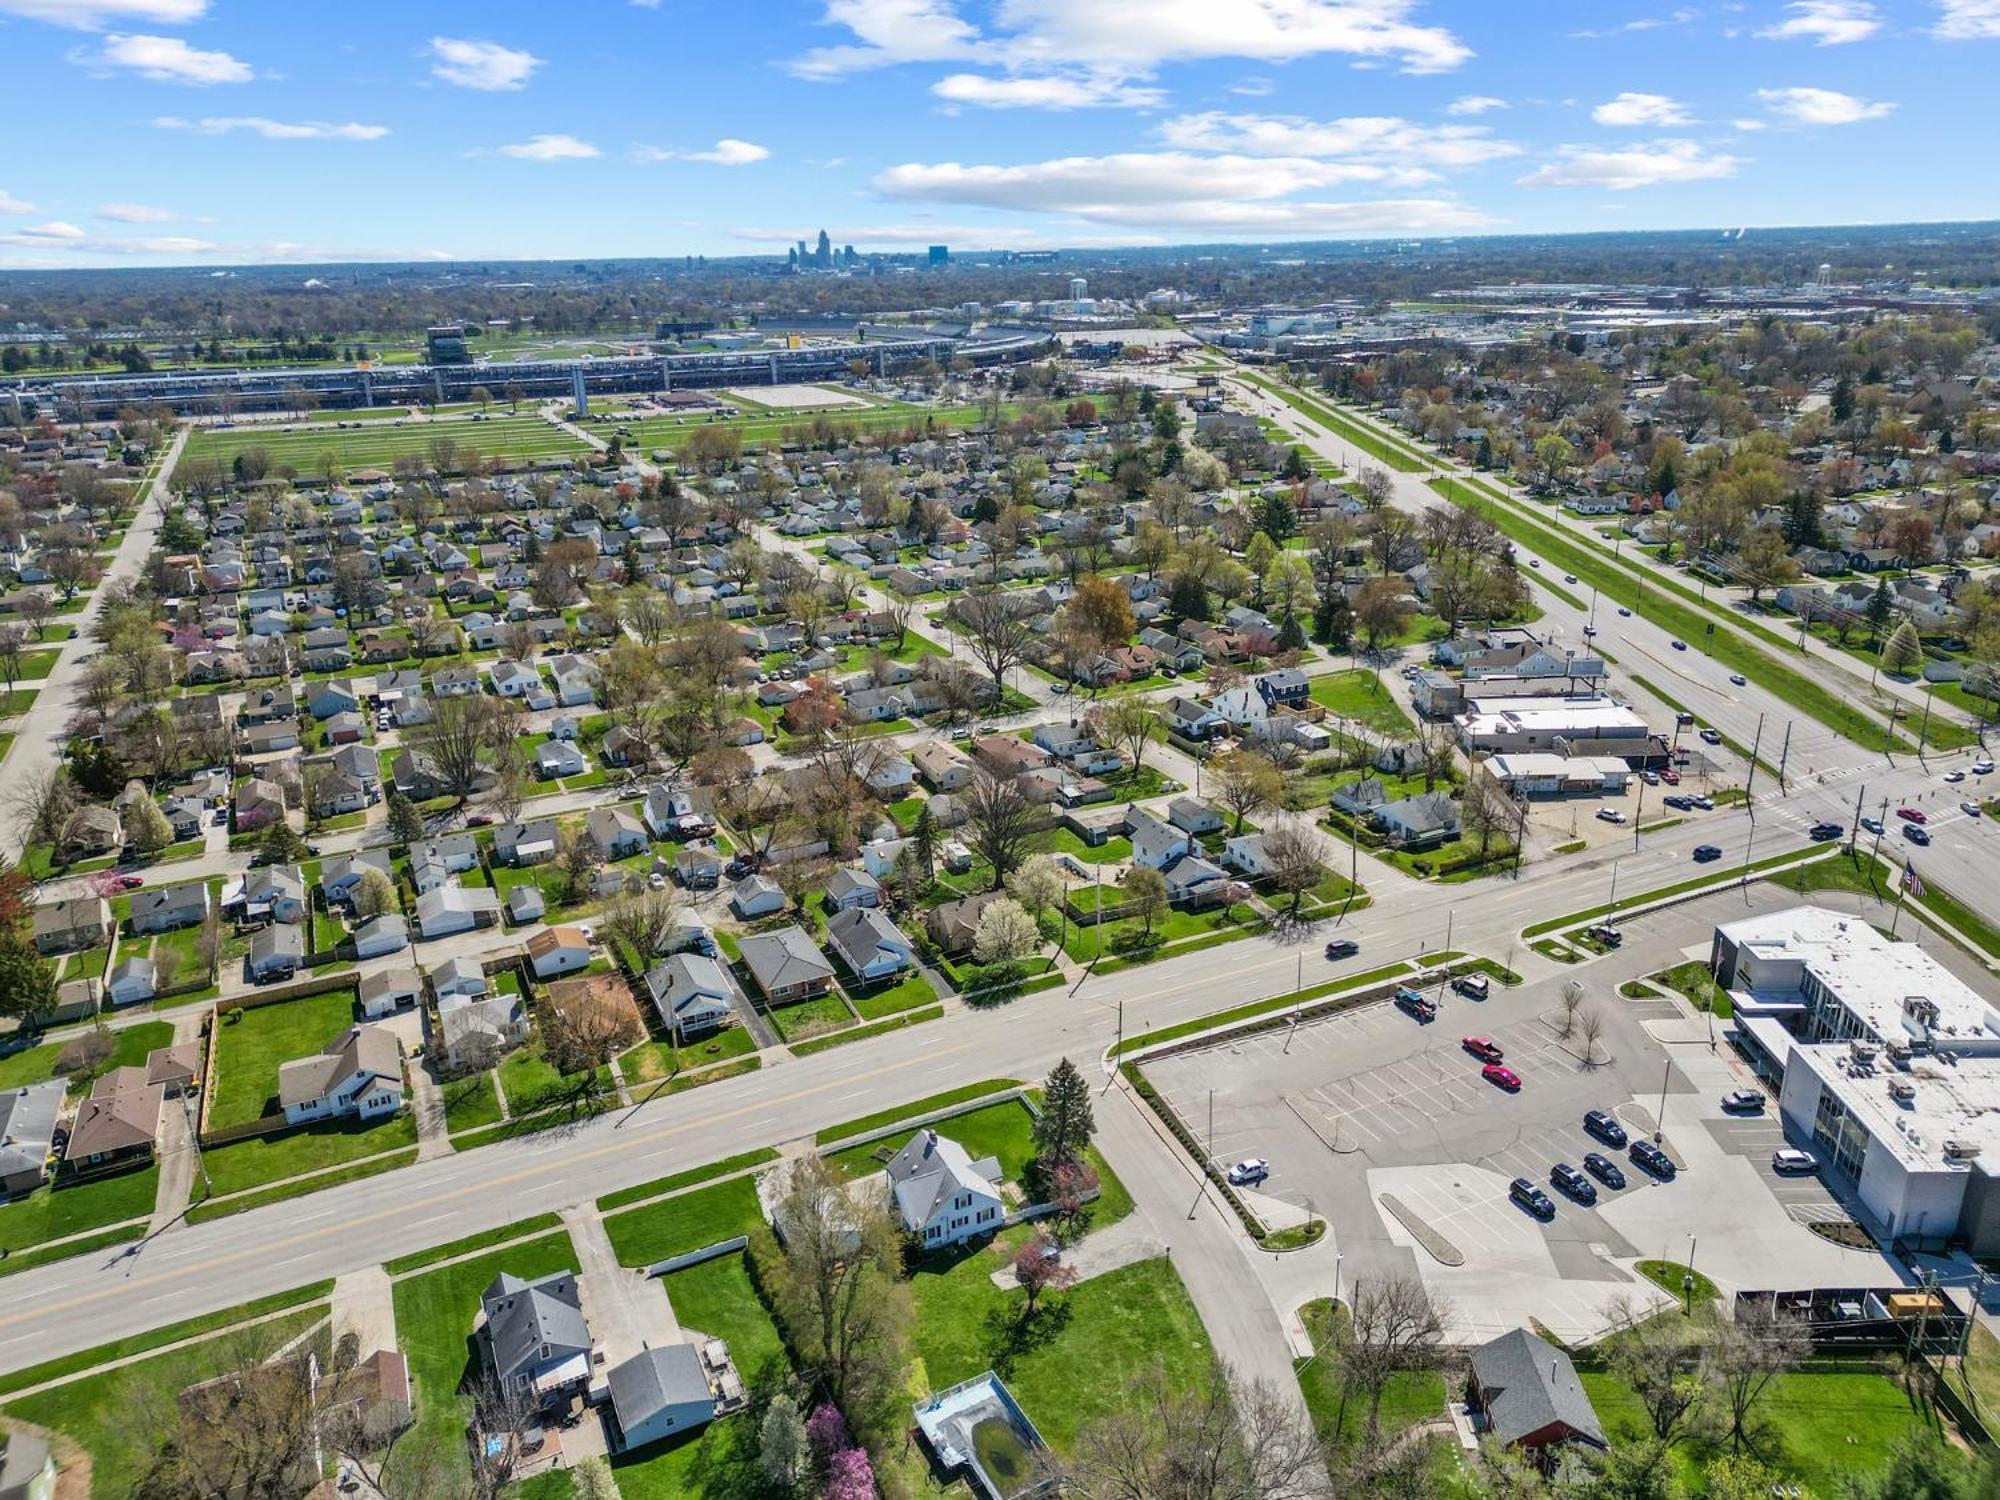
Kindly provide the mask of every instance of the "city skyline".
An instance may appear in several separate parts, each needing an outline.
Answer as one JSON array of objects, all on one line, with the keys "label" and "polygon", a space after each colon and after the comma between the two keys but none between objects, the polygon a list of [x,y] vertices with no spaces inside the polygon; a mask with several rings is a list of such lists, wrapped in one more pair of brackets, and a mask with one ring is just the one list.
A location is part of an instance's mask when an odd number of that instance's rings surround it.
[{"label": "city skyline", "polygon": [[235,0],[0,0],[0,32],[24,113],[64,124],[0,171],[0,268],[769,254],[776,261],[824,228],[836,247],[921,254],[934,242],[985,250],[1982,219],[1996,210],[1965,190],[1982,178],[1971,102],[2000,45],[1996,0],[1754,0],[1722,6],[1623,3],[1576,14],[1497,15],[1461,0],[1102,0],[1081,14],[1042,0],[786,0],[752,14],[702,0],[600,0],[585,25],[526,6],[428,5],[420,19],[373,0],[328,12],[266,11]]}]

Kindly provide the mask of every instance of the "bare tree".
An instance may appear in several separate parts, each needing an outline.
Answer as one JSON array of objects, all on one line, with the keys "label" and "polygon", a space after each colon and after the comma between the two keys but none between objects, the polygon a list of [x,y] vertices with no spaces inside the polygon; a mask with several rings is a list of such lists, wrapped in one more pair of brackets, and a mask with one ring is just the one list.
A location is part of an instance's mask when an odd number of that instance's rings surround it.
[{"label": "bare tree", "polygon": [[996,697],[1004,697],[1006,672],[1023,662],[1035,639],[1028,615],[1018,597],[998,591],[982,591],[965,595],[951,609],[964,634],[968,650],[992,678]]},{"label": "bare tree", "polygon": [[[472,1500],[500,1500],[512,1487],[522,1456],[518,1436],[536,1416],[532,1394],[523,1387],[503,1385],[484,1372],[472,1390],[475,1439],[469,1446],[471,1457]],[[488,1435],[501,1440],[490,1443],[484,1440]]]},{"label": "bare tree", "polygon": [[1712,1381],[1732,1450],[1758,1452],[1761,1437],[1756,1419],[1758,1406],[1776,1379],[1799,1368],[1810,1351],[1810,1339],[1802,1319],[1778,1310],[1774,1302],[1762,1300],[1740,1307],[1733,1318],[1719,1321],[1710,1350],[1709,1363]]},{"label": "bare tree", "polygon": [[973,849],[991,865],[993,888],[998,890],[1026,853],[1028,840],[1041,821],[1041,815],[1023,793],[1017,779],[995,776],[981,769],[963,793]]},{"label": "bare tree", "polygon": [[59,764],[24,776],[6,795],[24,843],[58,844],[71,816],[81,803],[81,797],[66,768]]},{"label": "bare tree", "polygon": [[1324,1456],[1310,1423],[1295,1398],[1262,1383],[1242,1381],[1220,1363],[1192,1390],[1169,1378],[1159,1365],[1137,1380],[1113,1413],[1089,1425],[1079,1437],[1069,1461],[1048,1460],[1053,1476],[1075,1500],[1317,1500],[1330,1494]]},{"label": "bare tree", "polygon": [[1598,1066],[1602,1060],[1598,1056],[1598,1043],[1605,1025],[1605,1017],[1597,1006],[1584,1006],[1578,1012],[1575,1018],[1576,1033],[1580,1041],[1583,1059],[1586,1066]]},{"label": "bare tree", "polygon": [[478,695],[440,698],[434,705],[432,721],[415,729],[410,736],[411,748],[429,759],[437,776],[451,794],[463,802],[481,785],[486,773],[486,763],[502,744],[512,741],[511,714],[499,699]]},{"label": "bare tree", "polygon": [[1209,765],[1216,796],[1235,816],[1234,831],[1240,833],[1246,819],[1252,814],[1282,801],[1284,790],[1283,777],[1269,759],[1253,751],[1237,750],[1214,758]]},{"label": "bare tree", "polygon": [[1091,729],[1101,742],[1119,750],[1130,760],[1135,774],[1142,768],[1146,748],[1162,737],[1164,733],[1158,713],[1142,699],[1126,696],[1093,710],[1089,721]]},{"label": "bare tree", "polygon": [[1358,1280],[1349,1310],[1349,1325],[1338,1355],[1343,1378],[1368,1399],[1366,1432],[1370,1443],[1379,1438],[1381,1401],[1390,1379],[1398,1373],[1435,1366],[1451,1306],[1431,1293],[1414,1273]]},{"label": "bare tree", "polygon": [[1678,1317],[1643,1318],[1609,1340],[1606,1353],[1613,1369],[1630,1384],[1644,1409],[1655,1439],[1668,1448],[1686,1438],[1698,1423],[1710,1392],[1707,1371],[1711,1332],[1705,1323]]},{"label": "bare tree", "polygon": [[1563,1011],[1561,1037],[1568,1038],[1575,1030],[1578,1012],[1584,1004],[1586,993],[1580,981],[1572,979],[1565,982],[1562,992]]},{"label": "bare tree", "polygon": [[1271,888],[1292,898],[1281,917],[1288,923],[1297,924],[1304,896],[1326,878],[1328,867],[1328,844],[1319,835],[1292,822],[1286,822],[1264,836],[1263,847]]},{"label": "bare tree", "polygon": [[635,1010],[621,993],[614,994],[599,990],[587,980],[568,988],[542,1006],[539,1019],[544,1055],[564,1075],[590,1077],[613,1056],[641,1040],[641,1030]]}]

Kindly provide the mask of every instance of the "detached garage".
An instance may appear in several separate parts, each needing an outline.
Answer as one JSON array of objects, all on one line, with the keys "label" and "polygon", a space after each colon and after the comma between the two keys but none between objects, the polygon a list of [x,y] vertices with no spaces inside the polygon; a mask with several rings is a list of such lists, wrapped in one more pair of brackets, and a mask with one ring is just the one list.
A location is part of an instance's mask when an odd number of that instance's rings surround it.
[{"label": "detached garage", "polygon": [[699,1353],[693,1345],[678,1344],[644,1350],[608,1373],[611,1401],[625,1449],[638,1448],[676,1434],[700,1427],[716,1417],[717,1402]]}]

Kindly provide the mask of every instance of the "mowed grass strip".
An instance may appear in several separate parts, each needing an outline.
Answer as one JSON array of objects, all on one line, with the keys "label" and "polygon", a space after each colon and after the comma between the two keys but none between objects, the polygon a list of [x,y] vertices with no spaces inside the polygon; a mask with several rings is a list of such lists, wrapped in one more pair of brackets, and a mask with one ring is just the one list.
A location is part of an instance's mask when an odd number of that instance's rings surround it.
[{"label": "mowed grass strip", "polygon": [[1244,372],[1238,372],[1241,379],[1283,402],[1302,415],[1324,426],[1335,435],[1399,472],[1414,473],[1433,466],[1432,462],[1414,453],[1343,416],[1330,406],[1298,392]]},{"label": "mowed grass strip", "polygon": [[227,466],[251,448],[264,450],[274,468],[290,468],[301,473],[317,472],[327,454],[345,468],[390,468],[398,457],[429,458],[433,440],[449,440],[459,457],[521,458],[574,457],[593,451],[582,440],[536,416],[505,416],[482,420],[410,421],[401,426],[377,422],[357,430],[303,427],[291,432],[263,429],[201,430],[190,436],[182,460],[214,458]]},{"label": "mowed grass strip", "polygon": [[919,1099],[825,1128],[816,1133],[815,1142],[821,1146],[893,1126],[914,1117],[1004,1092],[1021,1086],[1018,1080],[1006,1079],[972,1083],[935,1095]]}]

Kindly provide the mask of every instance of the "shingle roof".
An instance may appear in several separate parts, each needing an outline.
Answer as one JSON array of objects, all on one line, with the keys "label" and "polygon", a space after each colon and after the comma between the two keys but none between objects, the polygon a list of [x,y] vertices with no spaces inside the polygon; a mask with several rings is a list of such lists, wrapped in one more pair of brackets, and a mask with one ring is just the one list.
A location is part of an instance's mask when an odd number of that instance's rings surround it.
[{"label": "shingle roof", "polygon": [[503,1271],[488,1287],[481,1298],[487,1319],[486,1332],[498,1374],[504,1379],[537,1358],[542,1345],[565,1351],[588,1350],[592,1341],[582,1311],[575,1273],[562,1270],[528,1282]]},{"label": "shingle roof", "polygon": [[1567,1354],[1526,1330],[1518,1328],[1477,1349],[1472,1356],[1473,1373],[1486,1405],[1489,1428],[1503,1447],[1559,1421],[1600,1447],[1606,1445],[1602,1427]]},{"label": "shingle roof", "polygon": [[741,957],[763,988],[772,991],[832,977],[833,967],[801,929],[787,925],[774,932],[759,934],[743,939],[740,946]]},{"label": "shingle roof", "polygon": [[675,1344],[647,1349],[609,1371],[608,1380],[613,1406],[621,1427],[629,1431],[641,1427],[664,1409],[714,1400],[699,1354],[691,1344]]}]

